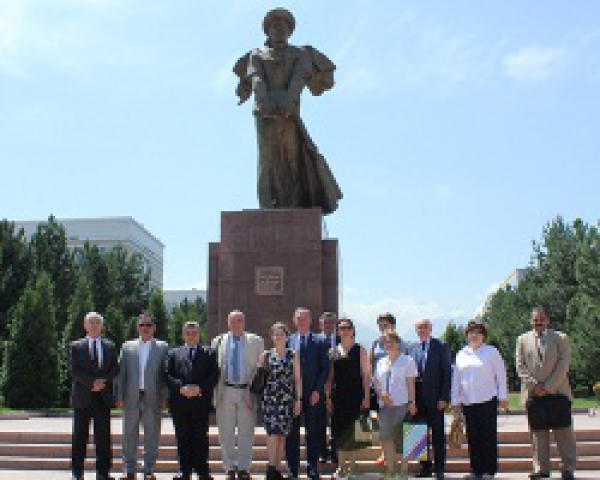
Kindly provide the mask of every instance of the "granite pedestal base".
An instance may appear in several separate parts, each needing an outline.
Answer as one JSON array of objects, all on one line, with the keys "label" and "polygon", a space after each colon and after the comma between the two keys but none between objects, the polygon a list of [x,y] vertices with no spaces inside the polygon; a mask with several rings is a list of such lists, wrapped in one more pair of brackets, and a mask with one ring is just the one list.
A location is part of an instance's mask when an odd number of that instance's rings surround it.
[{"label": "granite pedestal base", "polygon": [[209,244],[208,313],[208,331],[209,339],[227,330],[227,315],[233,310],[242,310],[246,316],[246,330],[265,337],[266,345],[270,345],[269,328],[274,322],[281,321],[292,327],[293,313],[297,307],[305,307],[311,310],[313,317],[313,329],[317,330],[319,316],[326,311],[338,312],[338,243],[336,239],[324,239],[322,233],[322,215],[319,209],[280,209],[274,210],[249,210],[237,212],[221,212],[221,242]]}]

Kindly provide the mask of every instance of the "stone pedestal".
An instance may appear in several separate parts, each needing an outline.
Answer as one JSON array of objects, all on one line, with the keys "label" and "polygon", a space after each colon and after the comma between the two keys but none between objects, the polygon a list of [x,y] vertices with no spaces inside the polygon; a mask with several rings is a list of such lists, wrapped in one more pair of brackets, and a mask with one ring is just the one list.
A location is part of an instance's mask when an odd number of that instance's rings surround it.
[{"label": "stone pedestal", "polygon": [[270,342],[268,330],[275,321],[282,321],[291,327],[293,314],[297,307],[305,307],[311,310],[313,317],[313,328],[317,329],[318,318],[325,311],[338,312],[338,286],[337,239],[322,239],[322,215],[319,209],[251,210],[237,212],[223,212],[221,216],[221,242],[209,244],[208,313],[208,331],[209,339],[227,330],[227,314],[233,310],[241,310],[246,314],[247,330],[264,337],[268,346]]}]

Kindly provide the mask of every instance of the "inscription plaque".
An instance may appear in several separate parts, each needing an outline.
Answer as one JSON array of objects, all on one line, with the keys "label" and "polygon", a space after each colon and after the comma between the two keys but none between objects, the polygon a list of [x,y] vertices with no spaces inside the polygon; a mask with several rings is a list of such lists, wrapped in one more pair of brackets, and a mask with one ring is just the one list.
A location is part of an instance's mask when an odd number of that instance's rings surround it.
[{"label": "inscription plaque", "polygon": [[279,296],[283,295],[284,268],[280,266],[274,267],[256,267],[256,278],[255,289],[256,295],[263,296]]}]

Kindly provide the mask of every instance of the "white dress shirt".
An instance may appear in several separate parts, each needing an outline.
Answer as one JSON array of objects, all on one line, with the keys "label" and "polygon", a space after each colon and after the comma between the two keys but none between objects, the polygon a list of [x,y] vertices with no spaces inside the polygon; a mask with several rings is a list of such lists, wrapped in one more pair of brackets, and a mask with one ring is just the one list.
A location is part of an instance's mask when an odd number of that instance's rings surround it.
[{"label": "white dress shirt", "polygon": [[[227,363],[227,382],[234,384],[246,384],[246,373],[245,368],[246,364],[245,359],[245,351],[246,345],[245,343],[244,334],[240,335],[236,345],[233,343],[236,342],[234,335],[230,333],[226,351]],[[238,351],[238,366],[239,378],[236,382],[233,376],[234,367],[233,364],[233,350],[237,347]]]},{"label": "white dress shirt", "polygon": [[102,346],[101,337],[99,336],[94,339],[92,337],[88,336],[87,336],[89,351],[90,351],[90,355],[93,359],[93,355],[92,351],[94,343],[93,343],[95,339],[96,341],[96,356],[98,363],[98,368],[102,368],[103,355],[103,351]]},{"label": "white dress shirt", "polygon": [[453,376],[451,390],[451,402],[453,406],[478,404],[486,402],[496,397],[500,400],[507,400],[507,379],[504,361],[496,348],[489,345],[483,344],[475,350],[468,346],[461,349],[456,358],[456,363],[453,370]]},{"label": "white dress shirt", "polygon": [[304,342],[306,347],[308,345],[308,341],[310,337],[310,332],[307,333],[303,335],[298,332],[295,335],[295,337],[293,343],[292,348],[297,354],[300,350],[301,343],[302,341],[302,337],[306,337],[305,338]]},{"label": "white dress shirt", "polygon": [[145,342],[140,338],[139,341],[138,351],[139,367],[139,390],[145,390],[145,370],[153,340],[151,339]]}]

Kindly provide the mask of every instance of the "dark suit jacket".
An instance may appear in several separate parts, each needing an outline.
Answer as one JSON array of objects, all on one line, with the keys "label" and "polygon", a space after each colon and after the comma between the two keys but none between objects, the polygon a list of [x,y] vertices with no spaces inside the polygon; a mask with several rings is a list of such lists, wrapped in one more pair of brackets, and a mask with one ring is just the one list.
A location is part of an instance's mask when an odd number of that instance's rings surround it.
[{"label": "dark suit jacket", "polygon": [[[324,386],[327,380],[329,373],[329,344],[324,341],[322,337],[312,332],[308,334],[306,352],[303,358],[300,358],[303,390],[303,398],[308,399],[313,391],[319,392],[321,399],[324,399]],[[294,333],[288,340],[288,348],[294,348],[297,340],[298,333]],[[298,351],[297,358],[301,357]]]},{"label": "dark suit jacket", "polygon": [[[166,382],[169,390],[169,404],[171,409],[186,408],[211,409],[213,392],[219,378],[219,370],[215,348],[199,346],[193,362],[189,361],[188,349],[183,345],[170,350],[166,358],[165,367]],[[185,385],[198,385],[202,392],[201,396],[189,399],[180,394],[180,388]]]},{"label": "dark suit jacket", "polygon": [[[437,338],[431,338],[427,358],[425,369],[422,380],[423,402],[429,407],[434,408],[438,401],[442,400],[450,403],[451,377],[451,365],[450,352],[448,346]],[[415,353],[416,349],[420,348],[420,342],[417,343],[410,352],[416,362],[418,358]]]},{"label": "dark suit jacket", "polygon": [[92,388],[94,380],[101,379],[107,380],[107,385],[100,393],[101,398],[107,406],[112,407],[114,403],[113,390],[113,379],[119,374],[119,367],[116,347],[111,341],[101,338],[102,352],[102,366],[98,369],[94,368],[92,361],[87,337],[79,340],[72,342],[70,346],[69,363],[69,368],[72,378],[71,405],[75,408],[84,408],[89,406],[92,398]]}]

